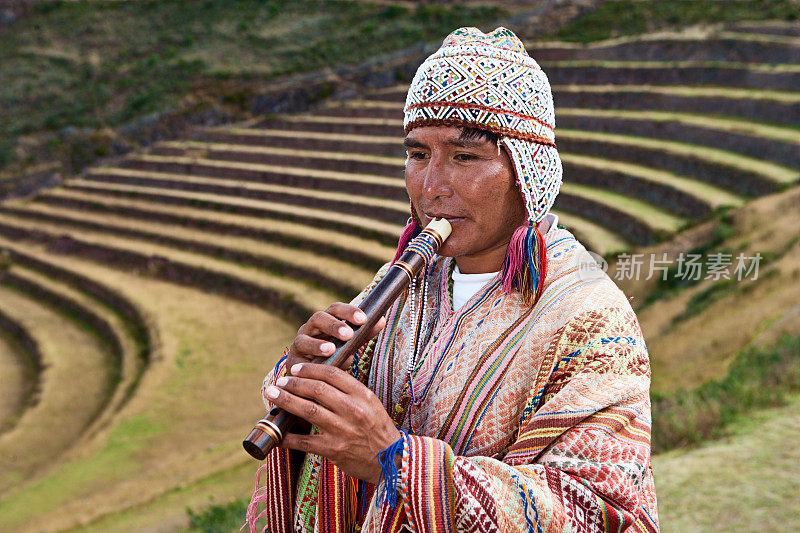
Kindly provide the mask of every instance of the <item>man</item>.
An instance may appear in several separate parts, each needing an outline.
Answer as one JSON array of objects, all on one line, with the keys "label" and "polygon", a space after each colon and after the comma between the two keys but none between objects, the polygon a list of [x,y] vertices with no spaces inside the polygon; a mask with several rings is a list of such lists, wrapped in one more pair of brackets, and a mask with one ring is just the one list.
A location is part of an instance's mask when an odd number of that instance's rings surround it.
[{"label": "man", "polygon": [[624,295],[601,270],[588,275],[579,263],[586,249],[548,213],[561,184],[561,165],[555,145],[553,103],[547,78],[513,33],[501,27],[486,35],[473,27],[454,31],[416,73],[405,106],[406,183],[414,219],[402,236],[398,251],[432,218],[447,217],[454,229],[427,270],[417,278],[374,330],[375,339],[355,356],[350,373],[306,362],[334,351],[330,338],[349,339],[353,334],[348,324],[362,324],[365,318],[354,305],[369,289],[350,304],[336,303],[303,325],[284,359],[265,380],[264,395],[267,406],[278,405],[314,424],[310,435],[289,434],[266,461],[267,482],[255,495],[247,516],[253,529],[262,501],[269,531],[498,531],[658,531],[658,522],[650,459],[649,360],[637,319]]}]

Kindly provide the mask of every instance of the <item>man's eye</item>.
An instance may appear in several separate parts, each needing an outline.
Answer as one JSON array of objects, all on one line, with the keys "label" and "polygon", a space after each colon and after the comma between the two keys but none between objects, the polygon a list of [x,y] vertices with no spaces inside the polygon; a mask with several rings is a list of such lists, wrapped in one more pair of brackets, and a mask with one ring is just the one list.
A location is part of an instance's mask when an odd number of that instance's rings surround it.
[{"label": "man's eye", "polygon": [[473,154],[463,153],[459,154],[456,154],[455,159],[459,161],[468,161],[477,159],[477,156]]},{"label": "man's eye", "polygon": [[426,156],[425,152],[408,152],[407,155],[409,159],[413,159],[420,160],[424,159]]}]

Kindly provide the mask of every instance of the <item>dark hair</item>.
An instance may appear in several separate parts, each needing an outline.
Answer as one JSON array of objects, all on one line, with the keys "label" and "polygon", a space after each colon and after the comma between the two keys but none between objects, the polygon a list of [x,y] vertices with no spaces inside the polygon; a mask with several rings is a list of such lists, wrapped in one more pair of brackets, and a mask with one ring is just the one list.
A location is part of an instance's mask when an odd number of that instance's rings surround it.
[{"label": "dark hair", "polygon": [[497,144],[499,140],[499,136],[491,131],[475,128],[464,127],[461,132],[459,139],[464,140],[483,139],[491,142]]}]

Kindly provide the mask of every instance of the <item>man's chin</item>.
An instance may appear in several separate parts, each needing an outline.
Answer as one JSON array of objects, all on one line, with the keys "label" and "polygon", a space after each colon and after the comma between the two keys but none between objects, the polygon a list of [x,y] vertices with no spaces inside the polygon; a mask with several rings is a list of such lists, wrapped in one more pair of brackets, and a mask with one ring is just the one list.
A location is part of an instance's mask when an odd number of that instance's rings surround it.
[{"label": "man's chin", "polygon": [[437,254],[442,257],[457,258],[461,256],[467,255],[469,252],[462,247],[456,240],[452,240],[452,234],[450,238],[445,242],[438,251]]}]

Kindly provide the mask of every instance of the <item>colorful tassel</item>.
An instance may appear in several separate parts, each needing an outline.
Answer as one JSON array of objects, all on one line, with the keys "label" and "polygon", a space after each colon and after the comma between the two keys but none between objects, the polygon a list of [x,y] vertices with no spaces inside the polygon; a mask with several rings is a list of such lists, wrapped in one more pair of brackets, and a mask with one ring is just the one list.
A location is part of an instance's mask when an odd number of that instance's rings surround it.
[{"label": "colorful tassel", "polygon": [[[288,514],[292,508],[292,496],[289,489],[293,483],[293,478],[289,468],[289,455],[287,451],[281,449],[274,452],[258,470],[256,475],[254,492],[246,511],[246,522],[241,529],[249,526],[250,533],[257,533],[258,529],[257,522],[266,517],[266,524],[263,529],[273,528],[285,525],[290,528],[292,517]],[[268,481],[261,487],[261,477],[263,473]],[[266,504],[263,510],[259,511],[260,503]]]},{"label": "colorful tassel", "polygon": [[532,306],[537,301],[541,294],[547,270],[546,247],[543,236],[539,228],[541,223],[534,225],[528,224],[518,227],[512,235],[503,264],[501,274],[504,292],[510,293],[514,290],[518,290],[527,304]]},{"label": "colorful tassel", "polygon": [[399,259],[410,241],[420,233],[422,229],[420,227],[413,219],[404,229],[400,237],[396,253],[392,261],[392,264]]},{"label": "colorful tassel", "polygon": [[384,450],[379,453],[378,458],[382,468],[382,471],[379,483],[380,491],[376,499],[376,507],[384,503],[388,503],[391,509],[395,509],[397,502],[397,484],[399,480],[399,476],[395,460],[396,454],[402,454],[407,434],[404,429],[397,427],[403,434],[397,441]]}]

